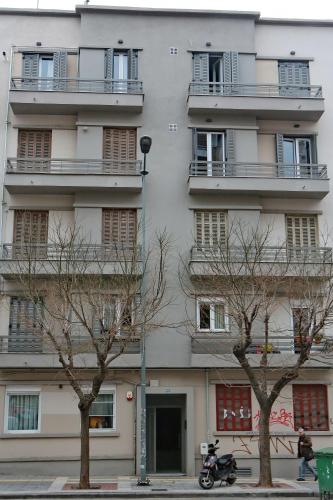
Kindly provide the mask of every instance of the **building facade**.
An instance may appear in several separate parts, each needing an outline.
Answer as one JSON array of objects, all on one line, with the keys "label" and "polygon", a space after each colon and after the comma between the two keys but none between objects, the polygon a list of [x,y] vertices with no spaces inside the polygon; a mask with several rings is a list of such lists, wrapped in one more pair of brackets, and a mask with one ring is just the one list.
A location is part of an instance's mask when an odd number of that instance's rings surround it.
[{"label": "building facade", "polygon": [[[258,404],[243,372],[223,348],[229,327],[227,311],[208,294],[188,303],[179,286],[178,272],[179,254],[189,261],[195,278],[198,247],[213,245],[237,219],[248,227],[271,225],[273,246],[286,240],[291,247],[315,249],[321,259],[330,252],[331,212],[333,208],[329,177],[333,156],[330,146],[331,130],[330,110],[333,105],[332,56],[333,23],[261,19],[259,13],[160,10],[79,6],[75,12],[0,10],[2,54],[0,80],[1,148],[3,196],[1,223],[1,275],[6,295],[1,304],[0,339],[0,459],[3,469],[65,474],[78,471],[79,443],[79,416],[76,398],[61,370],[56,356],[34,342],[31,321],[36,306],[20,298],[19,281],[9,264],[20,258],[18,248],[31,243],[50,253],[55,229],[80,225],[92,245],[103,247],[115,239],[132,245],[142,209],[142,185],[139,140],[144,134],[152,137],[153,144],[147,160],[148,174],[145,185],[146,229],[148,242],[156,230],[165,228],[173,239],[172,263],[167,274],[173,298],[167,314],[173,324],[182,324],[186,310],[194,326],[189,335],[179,327],[161,327],[146,338],[147,376],[147,449],[149,473],[177,472],[194,475],[200,466],[200,443],[220,438],[222,451],[235,453],[242,475],[258,474]],[[91,413],[91,439],[92,471],[101,474],[138,474],[140,450],[140,345],[116,360]],[[332,365],[328,357],[306,364],[299,378],[283,391],[271,415],[273,475],[281,477],[297,476],[297,426],[306,426],[316,449],[333,443]],[[296,351],[292,322],[289,335],[278,340],[277,367]],[[276,312],[276,323],[286,324],[293,313],[282,308]],[[125,395],[134,393],[133,401]]]}]

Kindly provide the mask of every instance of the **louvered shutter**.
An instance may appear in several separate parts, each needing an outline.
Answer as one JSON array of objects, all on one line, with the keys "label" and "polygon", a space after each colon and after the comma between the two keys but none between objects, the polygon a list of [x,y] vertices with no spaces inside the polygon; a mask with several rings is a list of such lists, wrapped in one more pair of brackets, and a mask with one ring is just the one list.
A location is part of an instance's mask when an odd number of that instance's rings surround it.
[{"label": "louvered shutter", "polygon": [[231,64],[231,68],[232,72],[231,79],[232,83],[238,83],[239,81],[239,56],[238,52],[231,52],[230,54]]},{"label": "louvered shutter", "polygon": [[[49,167],[49,160],[51,156],[51,151],[52,131],[48,130],[29,130],[21,129],[18,133],[18,148],[17,155],[19,159],[18,164],[18,168],[27,170],[32,167],[37,168],[43,171],[47,170]],[[30,160],[25,162],[24,159],[31,159],[38,159],[34,164]]]},{"label": "louvered shutter", "polygon": [[212,247],[221,246],[225,245],[226,239],[226,213],[222,211],[195,211],[196,237],[196,245],[199,247]]},{"label": "louvered shutter", "polygon": [[8,350],[10,352],[41,352],[42,348],[42,340],[40,324],[43,312],[43,304],[41,300],[34,302],[33,301],[18,297],[12,297],[10,303],[10,320],[9,327]]},{"label": "louvered shutter", "polygon": [[15,210],[14,217],[14,232],[13,236],[14,250],[13,252],[15,257],[28,256],[41,258],[47,256],[48,228],[48,211],[35,211]]},{"label": "louvered shutter", "polygon": [[120,246],[134,246],[136,242],[137,223],[136,210],[130,209],[103,209],[103,234],[102,236],[103,244],[108,245],[120,244]]},{"label": "louvered shutter", "polygon": [[227,129],[226,132],[226,161],[230,163],[234,163],[236,160],[236,147],[235,134],[235,130],[231,129]]},{"label": "louvered shutter", "polygon": [[66,83],[63,79],[67,78],[67,52],[64,51],[54,52],[53,59],[53,66],[54,70],[53,73],[54,79],[53,86],[54,90],[66,90]]},{"label": "louvered shutter", "polygon": [[283,163],[284,161],[284,151],[283,134],[276,134],[276,158],[278,163]]},{"label": "louvered shutter", "polygon": [[287,234],[287,243],[289,247],[316,247],[318,244],[317,216],[303,216],[286,216]]},{"label": "louvered shutter", "polygon": [[37,79],[39,75],[39,54],[29,54],[25,53],[27,54],[23,54],[22,71],[22,77],[24,78],[23,83],[23,88],[33,89],[38,87],[38,80],[28,80],[30,76],[30,78]]},{"label": "louvered shutter", "polygon": [[129,72],[128,70],[129,75],[129,79],[136,80],[138,79],[138,51],[133,49],[129,49],[128,52],[128,60]]},{"label": "louvered shutter", "polygon": [[[279,82],[282,87],[280,89],[280,94],[285,95],[307,95],[310,89],[306,88],[310,83],[309,72],[309,68],[308,63],[302,62],[280,61],[278,64],[279,78]],[[298,89],[293,87],[294,85],[305,86],[305,88]]]},{"label": "louvered shutter", "polygon": [[193,53],[193,82],[207,82],[207,85],[193,85],[192,88],[193,92],[199,94],[207,94],[209,91],[209,84],[208,86],[209,78],[209,53]]},{"label": "louvered shutter", "polygon": [[103,149],[103,159],[110,160],[110,164],[105,163],[105,168],[113,172],[128,172],[135,171],[135,165],[136,155],[136,129],[104,128]]},{"label": "louvered shutter", "polygon": [[197,130],[198,129],[194,128],[192,130],[192,158],[196,163],[198,156],[198,145]]}]

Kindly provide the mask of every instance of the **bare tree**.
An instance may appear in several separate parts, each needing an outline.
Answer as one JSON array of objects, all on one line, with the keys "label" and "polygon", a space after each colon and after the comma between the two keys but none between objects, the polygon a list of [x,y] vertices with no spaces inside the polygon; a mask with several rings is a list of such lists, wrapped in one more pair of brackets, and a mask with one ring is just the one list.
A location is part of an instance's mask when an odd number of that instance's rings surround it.
[{"label": "bare tree", "polygon": [[[211,246],[196,245],[192,248],[190,262],[182,260],[180,280],[183,291],[192,302],[201,296],[213,296],[223,309],[230,324],[220,341],[230,346],[228,361],[231,357],[244,371],[255,394],[260,408],[259,439],[260,473],[259,486],[272,487],[269,420],[273,405],[284,387],[299,376],[300,370],[310,358],[316,355],[324,356],[331,344],[324,336],[326,326],[331,322],[333,310],[333,273],[331,249],[312,247],[289,247],[284,243],[274,247],[271,243],[271,229],[250,229],[236,222],[222,240]],[[187,331],[194,337],[198,327],[189,316]],[[287,340],[288,350],[282,349]],[[294,326],[292,332],[290,326],[293,322]]]},{"label": "bare tree", "polygon": [[[109,245],[93,245],[82,236],[79,228],[64,228],[59,224],[55,229],[52,244],[40,245],[31,242],[12,246],[8,258],[11,268],[12,278],[18,280],[22,296],[35,306],[32,320],[35,347],[56,353],[61,367],[79,400],[78,406],[81,420],[80,488],[90,488],[89,463],[89,414],[91,406],[98,395],[112,362],[126,351],[133,342],[139,342],[141,337],[161,324],[161,312],[168,302],[166,298],[166,260],[169,244],[166,234],[157,235],[155,244],[142,256],[139,246],[116,243]],[[87,387],[87,372],[91,378]]]}]

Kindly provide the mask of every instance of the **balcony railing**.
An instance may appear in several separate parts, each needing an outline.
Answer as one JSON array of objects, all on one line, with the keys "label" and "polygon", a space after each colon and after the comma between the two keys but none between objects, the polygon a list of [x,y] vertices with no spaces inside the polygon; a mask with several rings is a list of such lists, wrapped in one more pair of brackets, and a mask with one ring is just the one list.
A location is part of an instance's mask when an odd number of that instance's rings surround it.
[{"label": "balcony railing", "polygon": [[81,93],[113,93],[136,94],[142,94],[143,90],[142,81],[134,80],[99,80],[91,79],[69,78],[30,78],[16,77],[11,79],[11,85],[10,89],[13,91],[33,91]]},{"label": "balcony railing", "polygon": [[311,263],[328,264],[332,263],[332,248],[326,247],[277,247],[269,246],[258,249],[254,249],[235,246],[224,248],[220,246],[193,246],[191,250],[191,262],[216,262],[216,264],[225,262],[240,263],[252,262],[263,263],[293,263],[298,264]]},{"label": "balcony railing", "polygon": [[210,95],[256,97],[280,97],[303,98],[322,98],[322,86],[298,85],[259,84],[253,84],[214,82],[191,82],[189,86],[189,95]]},{"label": "balcony railing", "polygon": [[86,244],[64,246],[55,244],[24,244],[15,243],[13,244],[3,244],[1,259],[6,261],[17,260],[42,260],[51,261],[62,260],[98,262],[116,262],[122,260],[124,261],[129,260],[134,262],[141,260],[141,247],[137,245],[125,244],[104,245]]},{"label": "balcony railing", "polygon": [[[247,351],[250,354],[261,354],[266,351],[270,354],[274,354],[284,352],[299,354],[300,350],[300,344],[293,335],[291,336],[284,335],[276,336],[276,335],[269,336],[269,340],[266,347],[264,337],[254,337],[251,345]],[[318,352],[322,353],[331,352],[333,345],[333,337],[323,337],[319,342],[313,341],[311,348],[312,353]],[[304,343],[307,343],[307,337],[304,338]]]},{"label": "balcony railing", "polygon": [[29,158],[8,158],[6,172],[9,174],[59,174],[104,175],[140,175],[142,161],[119,161],[103,159],[99,160],[63,159]]},{"label": "balcony railing", "polygon": [[[46,354],[55,354],[56,352],[54,348],[49,341],[38,332],[34,334],[30,332],[17,334],[10,334],[7,336],[0,336],[0,353]],[[71,336],[72,348],[73,354],[77,353],[81,355],[85,353],[95,352],[91,342],[91,340],[87,332],[87,336],[79,335]],[[121,343],[125,341],[128,344],[125,353],[134,353],[139,352],[139,337],[134,336],[122,338],[122,334],[114,340],[112,351],[113,352],[121,347]],[[65,345],[65,338],[58,340],[61,344],[61,340],[62,340]],[[100,342],[103,342],[103,337]]]},{"label": "balcony railing", "polygon": [[296,164],[274,163],[253,163],[245,162],[195,161],[191,161],[189,168],[189,176],[217,177],[230,177],[269,178],[273,179],[280,178],[303,179],[328,179],[327,174],[327,166],[316,164]]}]

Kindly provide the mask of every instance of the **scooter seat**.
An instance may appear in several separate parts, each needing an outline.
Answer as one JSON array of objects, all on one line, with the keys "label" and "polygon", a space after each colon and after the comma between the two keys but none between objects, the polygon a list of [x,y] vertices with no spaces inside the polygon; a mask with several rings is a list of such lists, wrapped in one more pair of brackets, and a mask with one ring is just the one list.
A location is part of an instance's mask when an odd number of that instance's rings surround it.
[{"label": "scooter seat", "polygon": [[223,455],[219,458],[227,460],[231,459],[233,455],[231,454],[227,454]]}]

